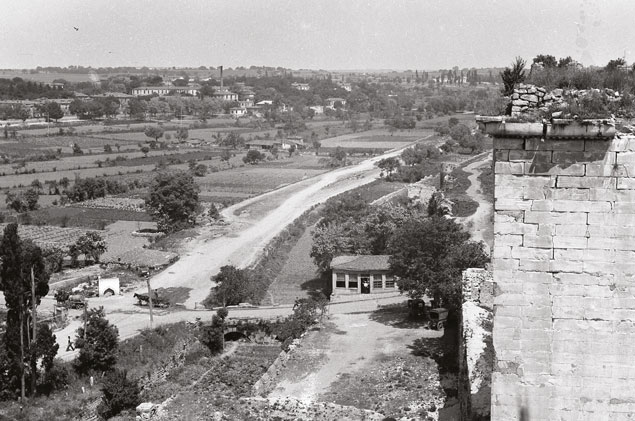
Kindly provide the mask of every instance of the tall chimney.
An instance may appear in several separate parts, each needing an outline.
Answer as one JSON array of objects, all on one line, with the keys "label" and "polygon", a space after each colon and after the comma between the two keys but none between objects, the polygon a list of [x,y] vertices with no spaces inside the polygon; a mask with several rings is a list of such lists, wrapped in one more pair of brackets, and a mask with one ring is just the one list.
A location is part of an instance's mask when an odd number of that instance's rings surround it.
[{"label": "tall chimney", "polygon": [[220,70],[220,82],[221,92],[223,89],[223,66],[219,66]]}]

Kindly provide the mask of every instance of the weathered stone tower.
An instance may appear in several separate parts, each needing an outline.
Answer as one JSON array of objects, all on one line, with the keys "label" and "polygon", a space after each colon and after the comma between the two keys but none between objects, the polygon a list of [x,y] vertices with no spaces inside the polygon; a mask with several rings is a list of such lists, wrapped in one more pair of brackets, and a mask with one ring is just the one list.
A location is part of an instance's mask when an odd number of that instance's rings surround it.
[{"label": "weathered stone tower", "polygon": [[555,120],[551,123],[506,123],[500,118],[478,118],[481,129],[494,137],[495,171],[495,239],[493,259],[495,289],[493,342],[496,355],[492,380],[492,420],[619,420],[635,418],[635,137],[616,137],[612,124],[596,121],[571,122]]}]

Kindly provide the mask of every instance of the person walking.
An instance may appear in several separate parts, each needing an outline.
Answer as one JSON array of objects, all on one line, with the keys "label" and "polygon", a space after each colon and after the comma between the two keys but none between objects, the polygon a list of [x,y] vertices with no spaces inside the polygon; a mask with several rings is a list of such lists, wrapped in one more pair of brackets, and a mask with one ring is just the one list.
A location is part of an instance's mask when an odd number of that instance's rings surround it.
[{"label": "person walking", "polygon": [[66,350],[67,352],[70,351],[74,351],[75,349],[71,340],[70,336],[68,336],[68,342]]}]

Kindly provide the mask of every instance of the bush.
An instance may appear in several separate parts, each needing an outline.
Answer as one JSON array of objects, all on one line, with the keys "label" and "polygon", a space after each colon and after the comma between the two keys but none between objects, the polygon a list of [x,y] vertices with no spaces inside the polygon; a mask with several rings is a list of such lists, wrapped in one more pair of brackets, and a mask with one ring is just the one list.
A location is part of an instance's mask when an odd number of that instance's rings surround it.
[{"label": "bush", "polygon": [[228,313],[227,309],[223,307],[217,311],[217,315],[214,316],[210,325],[204,326],[201,329],[201,334],[199,338],[200,342],[208,348],[213,355],[215,355],[223,352],[224,348],[224,335],[225,319]]},{"label": "bush", "polygon": [[135,408],[140,402],[140,389],[136,381],[127,378],[127,371],[116,370],[108,373],[104,379],[102,387],[103,397],[102,403],[98,406],[98,413],[103,417],[107,419],[118,414],[123,410]]},{"label": "bush", "polygon": [[70,382],[72,374],[71,370],[69,370],[68,366],[59,360],[55,360],[51,368],[45,372],[41,382],[37,387],[38,393],[48,395],[54,391],[64,389]]}]

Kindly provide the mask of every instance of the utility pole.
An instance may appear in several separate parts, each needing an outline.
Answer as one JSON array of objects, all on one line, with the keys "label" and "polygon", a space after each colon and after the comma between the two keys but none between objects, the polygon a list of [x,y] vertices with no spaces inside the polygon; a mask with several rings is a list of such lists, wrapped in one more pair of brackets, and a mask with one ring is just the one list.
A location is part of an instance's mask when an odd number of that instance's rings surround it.
[{"label": "utility pole", "polygon": [[87,335],[86,330],[87,332],[87,308],[88,304],[85,298],[84,299],[84,310],[83,314],[84,314],[83,333],[83,338],[84,344],[86,343],[86,339]]},{"label": "utility pole", "polygon": [[[34,270],[32,265],[31,270],[31,285],[32,307],[32,317],[33,329],[31,347],[31,353],[32,355],[36,348],[36,344],[37,320],[37,303],[35,293],[35,285]],[[31,392],[32,396],[35,393],[37,376],[36,377],[37,363],[37,359],[31,355]]]},{"label": "utility pole", "polygon": [[152,291],[150,282],[150,278],[148,276],[147,280],[148,296],[149,300],[148,301],[149,306],[150,322],[150,328],[152,328],[153,322],[153,312]]}]

